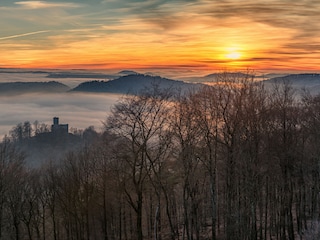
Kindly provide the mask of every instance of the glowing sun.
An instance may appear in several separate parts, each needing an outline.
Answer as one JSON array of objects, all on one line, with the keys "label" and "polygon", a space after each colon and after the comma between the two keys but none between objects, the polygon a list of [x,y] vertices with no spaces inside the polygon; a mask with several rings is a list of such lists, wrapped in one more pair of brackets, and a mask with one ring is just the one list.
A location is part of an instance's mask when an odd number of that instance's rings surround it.
[{"label": "glowing sun", "polygon": [[241,58],[241,54],[239,52],[235,51],[232,51],[228,53],[224,56],[228,59],[235,60],[236,60]]}]

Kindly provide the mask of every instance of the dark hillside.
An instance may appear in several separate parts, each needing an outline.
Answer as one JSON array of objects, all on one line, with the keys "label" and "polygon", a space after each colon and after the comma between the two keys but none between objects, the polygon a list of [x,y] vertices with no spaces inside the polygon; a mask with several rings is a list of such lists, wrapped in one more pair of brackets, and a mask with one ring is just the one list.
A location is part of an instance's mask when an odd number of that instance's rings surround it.
[{"label": "dark hillside", "polygon": [[287,82],[291,84],[293,88],[297,90],[298,91],[302,91],[300,90],[304,89],[308,90],[311,94],[319,94],[320,92],[320,74],[314,73],[306,73],[304,74],[293,74],[281,77],[277,77],[269,79],[264,81],[267,87],[273,87],[271,86],[277,83],[286,82]]},{"label": "dark hillside", "polygon": [[61,92],[65,92],[69,90],[70,89],[68,86],[58,82],[54,81],[49,81],[51,82],[8,82],[0,83],[0,94],[21,94],[25,93],[42,92],[54,93]]},{"label": "dark hillside", "polygon": [[155,84],[161,87],[159,88],[168,89],[166,88],[176,89],[184,91],[189,90],[193,88],[197,88],[199,85],[188,83],[182,81],[178,81],[157,76],[153,76],[140,74],[133,74],[125,76],[113,80],[107,81],[96,81],[86,82],[82,83],[71,91],[92,92],[98,92],[121,93],[125,93],[123,94],[132,93],[137,93],[142,90],[146,88],[150,87]]},{"label": "dark hillside", "polygon": [[82,73],[64,72],[60,72],[56,73],[52,73],[48,74],[47,78],[93,78],[108,79],[112,79],[116,77],[112,75],[103,74],[99,73]]}]

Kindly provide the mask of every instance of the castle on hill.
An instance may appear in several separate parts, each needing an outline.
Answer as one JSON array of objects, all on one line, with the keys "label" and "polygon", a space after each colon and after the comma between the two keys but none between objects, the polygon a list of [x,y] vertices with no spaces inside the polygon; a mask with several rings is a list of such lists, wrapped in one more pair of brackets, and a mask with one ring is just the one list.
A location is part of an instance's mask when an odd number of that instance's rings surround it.
[{"label": "castle on hill", "polygon": [[51,133],[57,135],[63,135],[68,134],[68,124],[59,124],[59,119],[58,117],[54,117],[53,119],[53,123],[51,127]]}]

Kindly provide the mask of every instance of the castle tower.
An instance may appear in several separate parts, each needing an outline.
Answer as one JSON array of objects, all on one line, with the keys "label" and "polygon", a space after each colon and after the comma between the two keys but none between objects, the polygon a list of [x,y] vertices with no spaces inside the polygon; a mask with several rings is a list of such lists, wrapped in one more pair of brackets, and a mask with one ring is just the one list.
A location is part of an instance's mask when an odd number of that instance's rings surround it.
[{"label": "castle tower", "polygon": [[59,125],[59,118],[58,117],[54,117],[53,120],[53,125]]},{"label": "castle tower", "polygon": [[59,119],[58,117],[54,117],[53,119],[53,123],[51,127],[51,131],[52,133],[61,135],[62,134],[68,134],[68,124],[59,124]]}]

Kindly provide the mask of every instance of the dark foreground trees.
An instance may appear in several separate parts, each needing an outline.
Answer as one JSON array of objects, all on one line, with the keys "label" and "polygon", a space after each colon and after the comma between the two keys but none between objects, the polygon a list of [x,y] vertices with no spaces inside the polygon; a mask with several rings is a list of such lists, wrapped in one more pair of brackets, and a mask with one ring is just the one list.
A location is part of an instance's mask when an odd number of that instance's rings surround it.
[{"label": "dark foreground trees", "polygon": [[176,96],[155,86],[150,91],[123,98],[113,109],[105,124],[106,130],[94,138],[94,142],[76,152],[68,154],[58,163],[49,163],[38,169],[27,169],[23,162],[23,156],[7,138],[1,143],[0,162],[0,239],[72,239],[76,240],[89,239],[120,240],[139,239],[174,240],[231,239],[319,239],[320,232],[320,96],[298,96],[286,81],[266,90],[262,83],[255,82],[250,75],[231,75],[225,74],[214,85],[204,87],[196,92]]}]

